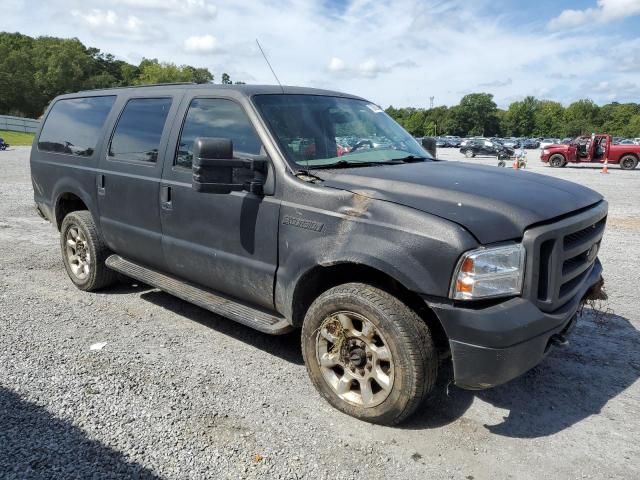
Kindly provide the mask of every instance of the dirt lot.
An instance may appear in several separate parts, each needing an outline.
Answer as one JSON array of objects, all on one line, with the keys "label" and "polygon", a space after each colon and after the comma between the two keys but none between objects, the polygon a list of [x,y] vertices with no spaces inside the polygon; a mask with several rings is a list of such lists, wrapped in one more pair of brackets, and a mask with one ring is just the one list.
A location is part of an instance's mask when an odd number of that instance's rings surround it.
[{"label": "dirt lot", "polygon": [[[535,151],[529,153],[531,170],[582,183],[603,193],[610,203],[609,225],[601,252],[610,298],[603,314],[583,313],[568,349],[554,351],[542,364],[515,381],[492,390],[474,393],[455,388],[442,379],[430,404],[401,428],[374,427],[338,413],[319,398],[306,376],[297,335],[269,337],[213,315],[170,296],[144,286],[126,285],[98,294],[80,293],[69,281],[61,264],[57,232],[33,212],[27,147],[0,153],[0,478],[122,478],[393,478],[516,479],[563,478],[640,478],[640,301],[637,296],[640,236],[640,170],[625,172],[612,167],[610,175],[600,175],[598,168],[578,167],[554,170],[540,165]],[[458,156],[452,148],[441,156],[452,160]],[[101,350],[90,350],[91,344],[107,342]],[[491,159],[471,161],[495,165]]]}]

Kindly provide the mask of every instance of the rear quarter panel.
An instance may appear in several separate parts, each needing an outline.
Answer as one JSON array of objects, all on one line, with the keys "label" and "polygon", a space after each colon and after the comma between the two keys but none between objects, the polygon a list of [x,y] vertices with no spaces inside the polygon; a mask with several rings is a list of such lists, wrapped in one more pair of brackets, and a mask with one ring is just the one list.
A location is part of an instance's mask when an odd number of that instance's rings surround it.
[{"label": "rear quarter panel", "polygon": [[620,159],[624,156],[628,154],[632,154],[640,159],[640,146],[630,145],[611,145],[609,150],[608,161],[614,163],[619,163]]}]

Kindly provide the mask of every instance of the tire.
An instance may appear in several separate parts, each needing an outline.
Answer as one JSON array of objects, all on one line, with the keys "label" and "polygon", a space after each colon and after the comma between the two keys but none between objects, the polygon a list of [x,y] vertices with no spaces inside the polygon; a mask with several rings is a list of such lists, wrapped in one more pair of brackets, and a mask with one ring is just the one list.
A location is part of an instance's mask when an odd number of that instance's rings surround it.
[{"label": "tire", "polygon": [[316,299],[306,313],[302,330],[302,351],[308,373],[316,389],[335,408],[351,416],[372,423],[391,425],[400,423],[415,411],[432,389],[437,377],[438,359],[432,336],[425,322],[411,309],[390,294],[371,286],[358,283],[349,283],[329,289]]},{"label": "tire", "polygon": [[464,153],[465,157],[467,158],[471,158],[475,157],[475,154],[470,150],[466,150]]},{"label": "tire", "polygon": [[81,291],[93,291],[103,288],[116,282],[117,278],[116,272],[106,267],[105,261],[111,252],[107,249],[99,235],[90,211],[76,211],[67,215],[63,220],[61,227],[61,250],[64,266],[71,280]]},{"label": "tire", "polygon": [[565,166],[566,162],[563,156],[559,154],[555,154],[550,157],[549,161],[549,165],[554,168],[561,168]]},{"label": "tire", "polygon": [[504,167],[506,166],[506,162],[502,159],[498,161],[498,167]]},{"label": "tire", "polygon": [[624,170],[632,170],[636,168],[638,164],[638,158],[633,155],[624,155],[620,160],[619,165],[620,163],[620,168]]}]

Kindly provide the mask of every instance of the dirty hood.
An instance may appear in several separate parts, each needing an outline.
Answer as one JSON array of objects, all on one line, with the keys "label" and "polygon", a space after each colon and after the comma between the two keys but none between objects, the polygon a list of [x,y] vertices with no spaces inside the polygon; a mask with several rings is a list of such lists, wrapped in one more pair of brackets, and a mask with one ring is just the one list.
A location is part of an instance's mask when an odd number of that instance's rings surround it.
[{"label": "dirty hood", "polygon": [[577,184],[524,170],[515,170],[464,163],[442,161],[331,170],[318,170],[313,173],[323,179],[324,186],[349,191],[372,198],[400,204],[456,222],[466,228],[483,244],[520,238],[528,227],[598,203],[603,197],[595,191]]}]

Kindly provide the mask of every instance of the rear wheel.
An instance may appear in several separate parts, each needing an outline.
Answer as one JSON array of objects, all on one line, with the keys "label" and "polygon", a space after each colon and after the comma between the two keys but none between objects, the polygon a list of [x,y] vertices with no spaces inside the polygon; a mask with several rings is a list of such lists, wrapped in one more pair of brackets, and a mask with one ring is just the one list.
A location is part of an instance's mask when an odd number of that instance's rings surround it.
[{"label": "rear wheel", "polygon": [[369,422],[383,424],[397,424],[413,413],[433,387],[437,374],[437,354],[427,325],[414,311],[386,292],[365,284],[351,283],[332,288],[316,299],[306,314],[302,331],[302,350],[309,375],[316,389],[331,405],[347,414]]},{"label": "rear wheel", "polygon": [[565,158],[561,155],[559,154],[555,154],[550,157],[549,161],[549,165],[554,168],[560,168],[565,166],[566,164]]},{"label": "rear wheel", "polygon": [[475,157],[475,154],[470,150],[466,150],[465,153],[464,152],[466,158],[471,158]]},{"label": "rear wheel", "polygon": [[118,274],[106,267],[105,261],[110,253],[101,240],[91,214],[89,211],[76,211],[67,215],[64,219],[61,226],[61,248],[64,265],[71,280],[79,289],[86,291],[93,291],[107,286],[115,282]]},{"label": "rear wheel", "polygon": [[620,165],[621,169],[627,170],[631,170],[636,168],[638,164],[638,158],[633,155],[626,155],[620,159]]}]

